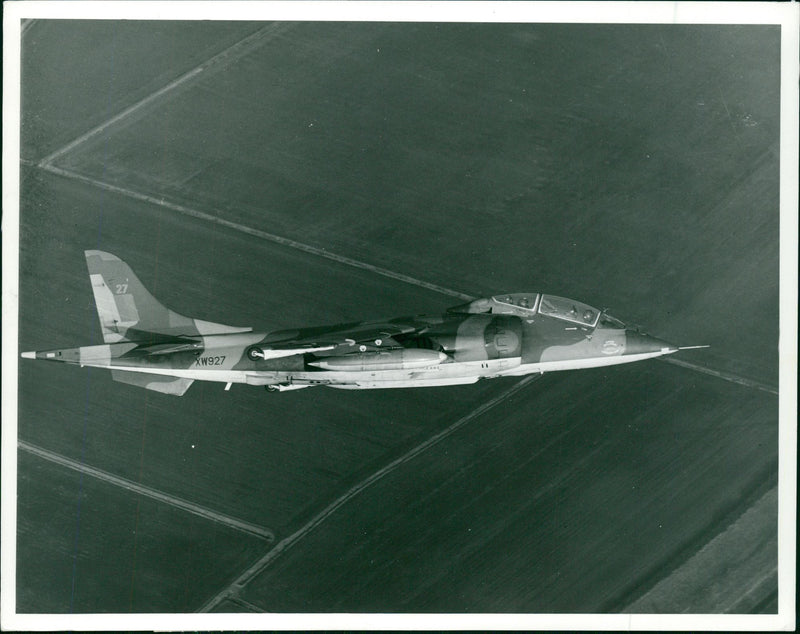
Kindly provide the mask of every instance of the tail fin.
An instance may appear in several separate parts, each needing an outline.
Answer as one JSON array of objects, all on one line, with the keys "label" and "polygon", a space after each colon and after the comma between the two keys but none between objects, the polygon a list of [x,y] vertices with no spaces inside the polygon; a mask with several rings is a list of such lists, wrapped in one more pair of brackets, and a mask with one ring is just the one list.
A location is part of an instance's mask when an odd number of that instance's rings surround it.
[{"label": "tail fin", "polygon": [[166,308],[153,297],[126,263],[110,253],[90,249],[85,254],[97,310],[105,343],[146,340],[154,334],[173,336],[190,336],[250,332],[252,328],[239,328],[186,317]]}]

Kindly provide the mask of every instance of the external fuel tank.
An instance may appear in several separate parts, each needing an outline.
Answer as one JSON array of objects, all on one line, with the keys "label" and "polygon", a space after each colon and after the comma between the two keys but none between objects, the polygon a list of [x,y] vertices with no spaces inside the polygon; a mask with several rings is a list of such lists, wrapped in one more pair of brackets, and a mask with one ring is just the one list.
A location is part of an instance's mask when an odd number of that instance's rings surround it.
[{"label": "external fuel tank", "polygon": [[432,350],[424,349],[408,349],[402,348],[393,350],[362,352],[352,353],[347,355],[327,357],[308,362],[308,365],[331,371],[364,371],[417,369],[441,364],[448,358],[446,354]]}]

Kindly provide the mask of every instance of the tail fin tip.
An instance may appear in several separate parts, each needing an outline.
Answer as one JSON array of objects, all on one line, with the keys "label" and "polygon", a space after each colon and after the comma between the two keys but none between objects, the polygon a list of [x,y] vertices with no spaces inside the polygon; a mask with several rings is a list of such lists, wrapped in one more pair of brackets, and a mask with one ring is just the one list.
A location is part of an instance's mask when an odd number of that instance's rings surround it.
[{"label": "tail fin tip", "polygon": [[113,254],[99,250],[85,250],[84,253],[87,259],[92,256],[96,256],[100,258],[105,261],[122,261],[118,257]]}]

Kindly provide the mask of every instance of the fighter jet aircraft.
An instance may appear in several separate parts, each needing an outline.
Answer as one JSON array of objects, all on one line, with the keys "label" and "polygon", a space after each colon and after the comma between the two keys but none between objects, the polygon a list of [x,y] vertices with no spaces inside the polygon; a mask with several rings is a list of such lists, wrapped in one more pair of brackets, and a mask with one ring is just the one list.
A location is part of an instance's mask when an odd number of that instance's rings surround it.
[{"label": "fighter jet aircraft", "polygon": [[274,392],[320,386],[342,389],[359,389],[440,386],[474,383],[480,379],[599,367],[644,360],[676,352],[680,348],[635,330],[606,313],[577,300],[535,292],[501,294],[450,307],[443,315],[425,315],[265,333],[186,317],[166,308],[150,294],[127,264],[110,253],[94,250],[84,252],[105,344],[22,353],[22,357],[110,369],[114,380],[181,397],[195,380],[222,382],[228,390],[233,383],[262,386]]}]

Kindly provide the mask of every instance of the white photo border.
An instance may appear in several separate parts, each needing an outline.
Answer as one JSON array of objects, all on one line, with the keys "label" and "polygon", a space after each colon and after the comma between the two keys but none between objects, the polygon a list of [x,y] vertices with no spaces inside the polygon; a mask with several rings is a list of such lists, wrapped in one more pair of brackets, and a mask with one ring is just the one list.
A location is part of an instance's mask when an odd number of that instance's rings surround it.
[{"label": "white photo border", "polygon": [[[0,590],[2,628],[12,630],[226,630],[230,629],[385,630],[410,629],[507,630],[556,629],[601,630],[793,630],[795,625],[796,543],[797,386],[798,148],[798,99],[800,7],[797,3],[760,2],[552,2],[286,1],[279,2],[241,1],[54,1],[4,2],[2,288],[2,586]],[[780,242],[779,507],[779,594],[777,615],[524,614],[78,614],[16,614],[16,509],[19,234],[20,90],[20,53],[22,24],[31,19],[89,19],[332,21],[427,22],[484,22],[676,24],[764,24],[781,26],[780,212]]]}]

